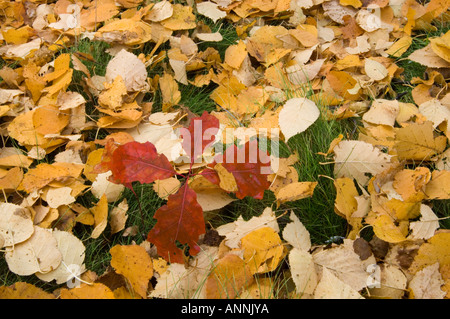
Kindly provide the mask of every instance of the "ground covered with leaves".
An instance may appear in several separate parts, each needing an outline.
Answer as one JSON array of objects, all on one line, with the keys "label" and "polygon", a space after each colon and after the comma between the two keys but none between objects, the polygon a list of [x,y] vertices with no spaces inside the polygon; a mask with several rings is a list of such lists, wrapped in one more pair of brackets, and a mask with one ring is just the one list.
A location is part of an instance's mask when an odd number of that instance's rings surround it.
[{"label": "ground covered with leaves", "polygon": [[209,298],[343,298],[441,299],[450,297],[450,127],[450,30],[449,0],[249,0],[173,1],[111,0],[1,1],[0,124],[2,139],[0,154],[0,298]]}]

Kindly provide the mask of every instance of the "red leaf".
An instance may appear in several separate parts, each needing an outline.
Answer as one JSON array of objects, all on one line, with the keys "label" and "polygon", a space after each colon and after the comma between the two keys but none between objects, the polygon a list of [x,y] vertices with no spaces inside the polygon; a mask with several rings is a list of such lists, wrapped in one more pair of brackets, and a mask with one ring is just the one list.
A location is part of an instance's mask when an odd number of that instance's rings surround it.
[{"label": "red leaf", "polygon": [[[237,198],[242,199],[246,196],[250,196],[256,199],[262,199],[265,191],[271,185],[267,179],[267,175],[271,173],[270,166],[270,159],[268,153],[259,149],[257,140],[247,142],[241,149],[234,145],[227,148],[224,154],[217,157],[213,163],[208,166],[212,168],[218,163],[222,163],[222,165],[228,172],[232,173],[236,181],[239,190],[235,193]],[[217,185],[221,182],[218,175],[213,169],[209,169],[200,173],[211,182]]]},{"label": "red leaf", "polygon": [[200,248],[197,244],[199,236],[205,233],[205,225],[202,208],[198,203],[196,194],[186,183],[178,192],[169,196],[167,204],[158,209],[153,217],[158,221],[148,234],[147,240],[156,245],[158,254],[171,263],[184,263],[184,255],[182,250],[176,246],[176,241],[182,244],[187,244],[190,248],[189,253],[193,256],[199,252]]},{"label": "red leaf", "polygon": [[188,128],[181,128],[180,133],[183,138],[182,144],[183,148],[191,159],[191,164],[200,156],[201,156],[207,146],[213,142],[217,133],[219,129],[219,120],[214,116],[205,111],[201,117],[196,117],[191,119],[190,124]]},{"label": "red leaf", "polygon": [[106,167],[113,173],[110,177],[110,181],[118,184],[122,184],[131,189],[131,183],[137,181],[141,183],[151,183],[156,180],[168,178],[176,174],[172,166],[165,155],[157,153],[155,146],[151,142],[141,143],[133,141],[119,146],[112,150],[108,147],[108,143],[105,149],[106,157],[104,156],[100,165],[103,169]]}]

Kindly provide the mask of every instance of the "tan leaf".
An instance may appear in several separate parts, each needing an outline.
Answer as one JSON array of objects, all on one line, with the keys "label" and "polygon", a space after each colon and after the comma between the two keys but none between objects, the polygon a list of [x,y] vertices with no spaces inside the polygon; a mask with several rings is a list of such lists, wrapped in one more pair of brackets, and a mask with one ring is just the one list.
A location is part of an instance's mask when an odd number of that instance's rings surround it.
[{"label": "tan leaf", "polygon": [[420,210],[421,216],[420,221],[410,222],[410,230],[412,231],[411,236],[410,234],[411,239],[428,239],[434,236],[436,230],[440,227],[438,219],[429,205],[421,204]]},{"label": "tan leaf", "polygon": [[126,199],[125,199],[110,211],[110,219],[109,223],[111,228],[111,233],[114,234],[124,229],[128,217],[127,213],[128,209],[128,204]]},{"label": "tan leaf", "polygon": [[447,292],[442,291],[441,286],[445,283],[439,271],[439,263],[435,263],[428,266],[417,272],[411,280],[408,285],[411,290],[413,294],[414,299],[443,299]]},{"label": "tan leaf", "polygon": [[333,248],[322,250],[312,254],[313,256],[314,263],[320,266],[323,272],[329,271],[333,273],[336,277],[356,291],[359,291],[365,287],[366,287],[367,283],[368,274],[363,263],[358,255],[354,251],[353,244],[347,245],[344,244]]},{"label": "tan leaf", "polygon": [[209,1],[205,1],[205,2],[198,3],[196,7],[198,12],[202,15],[203,15],[209,18],[215,23],[219,20],[226,17],[226,12],[219,9],[219,6],[215,3]]},{"label": "tan leaf", "polygon": [[56,284],[61,284],[69,281],[75,278],[79,280],[81,275],[85,270],[84,262],[85,256],[85,247],[81,240],[71,233],[65,231],[53,230],[52,233],[57,242],[58,248],[62,255],[62,260],[60,265],[54,270],[45,273],[37,272],[36,275],[39,279],[49,282],[56,279]]},{"label": "tan leaf", "polygon": [[357,290],[348,285],[345,281],[341,280],[329,270],[325,267],[322,272],[322,276],[314,292],[314,298],[317,299],[364,299]]},{"label": "tan leaf", "polygon": [[172,177],[164,180],[158,180],[154,182],[153,187],[154,191],[158,194],[159,197],[163,199],[167,199],[170,194],[174,194],[180,187],[181,183],[176,177]]},{"label": "tan leaf", "polygon": [[34,231],[33,222],[31,218],[31,214],[24,208],[14,204],[8,203],[0,203],[0,238],[2,238],[0,248],[7,246],[14,246],[20,243],[25,241],[31,237]]},{"label": "tan leaf", "polygon": [[381,270],[378,278],[379,282],[375,283],[380,286],[369,289],[370,295],[375,298],[379,298],[400,299],[404,296],[407,285],[407,279],[404,273],[399,267],[385,263],[380,266]]},{"label": "tan leaf", "polygon": [[69,187],[61,187],[59,188],[50,188],[47,192],[45,196],[45,199],[49,206],[49,207],[53,208],[57,208],[60,206],[64,205],[68,205],[72,203],[77,199],[71,195],[72,191],[73,190]]},{"label": "tan leaf", "polygon": [[296,215],[291,210],[290,218],[292,222],[288,223],[283,230],[282,235],[283,239],[291,245],[296,249],[300,251],[307,252],[311,249],[311,244],[310,233]]},{"label": "tan leaf", "polygon": [[399,102],[396,100],[375,99],[372,104],[369,110],[362,117],[364,121],[369,122],[374,124],[394,126],[397,117],[400,109],[399,106]]},{"label": "tan leaf", "polygon": [[34,226],[34,231],[32,236],[27,240],[14,246],[10,251],[6,252],[5,257],[9,270],[21,276],[27,276],[39,272],[48,272],[57,268],[60,264],[62,259],[62,255],[57,246],[57,241],[52,235],[51,231],[45,229],[38,226]]},{"label": "tan leaf", "polygon": [[108,180],[112,173],[110,171],[98,174],[92,184],[91,188],[91,192],[96,198],[100,199],[104,194],[106,197],[108,202],[112,202],[116,201],[120,197],[122,193],[125,188],[124,185],[120,184],[113,183]]},{"label": "tan leaf", "polygon": [[169,18],[172,16],[173,12],[173,8],[172,4],[168,1],[167,0],[163,0],[154,4],[150,11],[146,14],[145,19],[148,20],[155,22],[159,22]]},{"label": "tan leaf", "polygon": [[314,102],[308,99],[304,98],[292,98],[285,103],[282,109],[279,114],[279,125],[282,133],[283,133],[286,142],[292,137],[298,134],[303,132],[315,122],[319,118],[320,114],[319,110]]},{"label": "tan leaf", "polygon": [[443,59],[434,52],[430,43],[425,47],[421,49],[416,50],[408,56],[408,59],[415,62],[431,68],[446,68],[450,67],[450,62],[447,61]]},{"label": "tan leaf", "polygon": [[333,149],[334,155],[334,160],[335,164],[334,171],[336,177],[348,177],[353,178],[362,185],[366,185],[370,178],[365,174],[369,173],[374,176],[389,168],[391,165],[391,156],[380,151],[379,149],[368,143],[360,141],[342,141]]},{"label": "tan leaf", "polygon": [[123,80],[126,87],[127,91],[136,92],[140,91],[145,92],[149,90],[149,85],[147,82],[147,71],[145,66],[143,62],[134,54],[123,49],[111,60],[110,60],[106,68],[105,78],[107,82],[111,82],[115,80],[117,76],[121,76]]}]

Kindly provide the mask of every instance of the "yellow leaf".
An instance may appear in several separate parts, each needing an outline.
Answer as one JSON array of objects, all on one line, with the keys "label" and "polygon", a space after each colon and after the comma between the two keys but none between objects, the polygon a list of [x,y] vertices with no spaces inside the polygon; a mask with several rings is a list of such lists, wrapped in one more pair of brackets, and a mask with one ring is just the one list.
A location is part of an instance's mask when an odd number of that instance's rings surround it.
[{"label": "yellow leaf", "polygon": [[413,262],[408,270],[413,274],[422,269],[426,267],[435,264],[437,261],[441,267],[445,266],[450,264],[450,233],[444,231],[436,234],[432,237],[425,243],[420,246],[417,254]]},{"label": "yellow leaf", "polygon": [[70,119],[70,111],[60,111],[58,107],[53,105],[47,105],[36,108],[33,114],[33,122],[36,132],[43,135],[50,134],[57,134],[61,132],[69,123]]},{"label": "yellow leaf", "polygon": [[186,30],[195,28],[197,25],[196,20],[192,7],[188,6],[184,6],[178,3],[173,5],[173,13],[171,17],[160,22],[166,28],[172,30]]},{"label": "yellow leaf", "polygon": [[219,187],[228,192],[234,192],[238,191],[238,187],[235,179],[233,174],[227,171],[222,165],[222,164],[219,163],[214,166],[214,169],[217,173],[219,177],[220,181]]},{"label": "yellow leaf", "polygon": [[90,209],[91,212],[94,216],[94,230],[92,231],[91,238],[98,238],[102,232],[103,232],[107,225],[108,211],[108,204],[106,195],[103,195],[98,202],[94,207]]},{"label": "yellow leaf", "polygon": [[35,190],[42,188],[47,185],[56,180],[63,181],[67,182],[69,184],[79,177],[83,169],[84,165],[80,164],[66,163],[52,163],[54,164],[41,163],[34,168],[29,170],[25,175],[22,184],[25,191],[29,193]]},{"label": "yellow leaf", "polygon": [[239,256],[232,254],[228,254],[217,261],[206,281],[205,292],[207,299],[232,299],[236,297],[242,289],[250,285],[251,285],[254,279],[247,266]]},{"label": "yellow leaf", "polygon": [[17,29],[15,28],[11,28],[5,31],[2,31],[2,34],[5,41],[9,44],[22,44],[27,43],[29,39],[34,33],[34,29],[27,25],[27,26],[22,27]]},{"label": "yellow leaf", "polygon": [[62,288],[60,294],[60,298],[63,299],[115,299],[113,291],[102,283],[94,283],[90,285],[83,283],[78,287],[70,289]]},{"label": "yellow leaf", "polygon": [[438,200],[446,199],[450,199],[450,170],[442,170],[440,171],[433,171],[431,177],[431,181],[426,185],[425,189],[425,193],[428,199],[440,199]]},{"label": "yellow leaf", "polygon": [[434,134],[433,124],[430,120],[423,123],[414,123],[402,128],[398,128],[395,140],[395,148],[400,159],[408,159],[421,161],[424,160],[428,160],[434,155],[442,153],[445,149],[447,142],[447,138],[444,136],[439,136],[435,137]]},{"label": "yellow leaf", "polygon": [[362,5],[362,2],[359,0],[340,0],[339,4],[340,3],[343,6],[349,6],[349,5],[357,9],[358,7],[359,9]]},{"label": "yellow leaf", "polygon": [[448,62],[450,62],[450,30],[443,35],[443,36],[435,38],[431,38],[430,41],[431,47],[434,52],[440,57]]},{"label": "yellow leaf", "polygon": [[389,215],[385,214],[378,214],[372,224],[375,235],[379,238],[387,242],[392,243],[398,243],[406,240],[406,236],[400,228],[394,224],[394,220]]},{"label": "yellow leaf", "polygon": [[225,52],[225,58],[224,62],[230,66],[235,69],[239,69],[242,63],[247,55],[247,51],[245,43],[241,40],[236,45],[232,45],[227,48]]},{"label": "yellow leaf", "polygon": [[162,95],[163,101],[162,111],[165,112],[169,110],[173,106],[179,103],[181,99],[181,93],[179,90],[178,85],[172,75],[166,73],[161,77],[159,79],[159,84]]},{"label": "yellow leaf", "polygon": [[0,299],[57,299],[53,294],[46,292],[40,288],[28,283],[24,282],[17,282],[9,286],[0,286]]},{"label": "yellow leaf", "polygon": [[141,44],[148,42],[152,39],[152,29],[150,25],[142,21],[137,20],[133,19],[120,19],[107,24],[98,30],[95,34],[95,39],[104,41],[109,42],[114,42],[131,46]]},{"label": "yellow leaf", "polygon": [[267,227],[262,227],[241,238],[241,247],[244,251],[244,260],[252,274],[269,272],[275,270],[278,265],[286,253],[282,241],[278,234],[273,228]]},{"label": "yellow leaf", "polygon": [[148,284],[150,279],[153,275],[153,267],[152,260],[144,247],[137,245],[115,245],[110,251],[112,257],[111,261],[111,265],[116,271],[118,273],[122,275],[129,281],[135,292],[145,299],[147,296]]},{"label": "yellow leaf", "polygon": [[277,202],[277,206],[283,203],[288,202],[294,201],[310,197],[313,195],[314,190],[318,183],[319,182],[298,182],[292,183],[287,185],[283,187],[277,192],[276,196]]},{"label": "yellow leaf", "polygon": [[412,43],[412,39],[409,35],[405,35],[394,43],[389,49],[384,52],[394,57],[399,57],[408,50],[408,49]]},{"label": "yellow leaf", "polygon": [[397,193],[401,195],[404,201],[409,202],[417,202],[423,200],[426,196],[424,192],[426,184],[430,181],[431,177],[431,173],[428,168],[424,167],[419,167],[414,170],[405,169],[397,173],[394,177],[393,186]]},{"label": "yellow leaf", "polygon": [[101,162],[104,149],[101,148],[90,152],[87,158],[83,171],[84,176],[89,180],[89,181],[94,182],[98,174],[93,171],[95,166]]}]

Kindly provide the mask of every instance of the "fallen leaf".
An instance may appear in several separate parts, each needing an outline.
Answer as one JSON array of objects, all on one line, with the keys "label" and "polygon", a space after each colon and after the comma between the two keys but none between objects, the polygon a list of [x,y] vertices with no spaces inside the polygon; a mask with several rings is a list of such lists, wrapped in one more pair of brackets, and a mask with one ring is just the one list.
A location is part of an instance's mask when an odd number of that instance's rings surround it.
[{"label": "fallen leaf", "polygon": [[241,247],[244,251],[243,257],[246,264],[249,268],[250,274],[269,272],[275,270],[284,256],[285,252],[284,247],[278,233],[269,227],[263,227],[255,230],[241,238]]},{"label": "fallen leaf", "polygon": [[279,125],[282,133],[283,133],[286,142],[292,137],[298,134],[303,132],[315,122],[319,118],[320,114],[319,110],[314,102],[308,99],[304,98],[294,98],[287,101],[284,105],[282,109],[279,114]]},{"label": "fallen leaf", "polygon": [[91,234],[91,238],[98,238],[105,229],[107,225],[108,217],[108,204],[106,195],[103,195],[94,207],[90,209],[90,210],[94,217],[94,228]]},{"label": "fallen leaf", "polygon": [[109,223],[111,228],[111,233],[114,234],[124,229],[125,228],[125,224],[128,218],[127,212],[129,207],[126,199],[123,199],[118,205],[111,210]]},{"label": "fallen leaf", "polygon": [[310,233],[296,215],[291,210],[290,218],[292,222],[288,223],[283,230],[282,235],[283,239],[296,249],[300,251],[307,252],[311,249],[311,242]]},{"label": "fallen leaf", "polygon": [[57,284],[65,283],[75,279],[79,280],[82,273],[86,270],[84,265],[85,255],[85,247],[81,240],[71,233],[65,231],[53,230],[51,235],[56,239],[58,248],[62,255],[62,259],[60,265],[55,269],[49,272],[42,273],[37,271],[36,276],[40,279],[49,282],[55,279]]},{"label": "fallen leaf", "polygon": [[31,237],[34,232],[33,221],[29,212],[24,208],[14,204],[8,203],[0,203],[0,244],[1,242],[0,248],[7,246],[13,247],[18,244],[25,241]]},{"label": "fallen leaf", "polygon": [[325,268],[322,273],[322,276],[314,292],[314,298],[317,299],[364,299],[356,290],[341,280],[336,276],[329,270]]},{"label": "fallen leaf", "polygon": [[116,245],[110,249],[111,257],[112,255],[111,265],[115,270],[118,273],[124,276],[129,282],[134,291],[143,298],[147,297],[147,291],[150,278],[153,276],[153,269],[152,260],[145,249],[138,245]]},{"label": "fallen leaf", "polygon": [[278,206],[283,203],[295,201],[313,196],[314,190],[318,183],[319,182],[298,182],[289,184],[279,189],[276,194],[276,201]]},{"label": "fallen leaf", "polygon": [[34,231],[31,237],[27,240],[21,243],[14,245],[13,249],[5,253],[5,259],[11,272],[21,276],[26,276],[31,275],[37,272],[48,272],[57,268],[60,264],[62,259],[62,255],[57,246],[57,240],[52,235],[51,231],[34,225]]},{"label": "fallen leaf", "polygon": [[3,299],[57,299],[53,294],[47,292],[42,289],[35,286],[29,283],[23,282],[17,282],[9,286],[0,286],[0,298]]},{"label": "fallen leaf", "polygon": [[412,292],[414,299],[443,299],[447,292],[442,291],[441,286],[445,283],[439,271],[439,263],[435,263],[424,268],[416,273],[414,277],[410,280],[409,284],[409,288]]},{"label": "fallen leaf", "polygon": [[434,136],[433,124],[430,120],[423,123],[414,123],[408,126],[398,129],[395,138],[395,148],[400,159],[408,159],[421,161],[430,159],[433,156],[441,153],[445,150],[447,138],[444,136]]},{"label": "fallen leaf", "polygon": [[290,251],[288,258],[292,279],[295,283],[296,291],[300,296],[309,295],[313,295],[315,289],[318,283],[318,277],[313,260],[311,254],[306,251],[295,248]]},{"label": "fallen leaf", "polygon": [[348,177],[353,178],[362,185],[366,185],[369,180],[368,173],[372,174],[373,177],[392,166],[391,161],[391,156],[382,152],[379,149],[368,143],[360,141],[342,141],[333,148],[334,156],[334,160],[335,164],[334,171],[336,177]]},{"label": "fallen leaf", "polygon": [[190,248],[189,253],[194,257],[200,250],[197,242],[199,236],[205,233],[205,227],[203,213],[201,207],[196,200],[196,193],[185,184],[178,192],[169,196],[167,204],[158,209],[153,217],[158,221],[148,234],[147,240],[157,246],[158,254],[171,263],[183,263],[183,251],[176,246],[176,240],[182,244],[187,244]]},{"label": "fallen leaf", "polygon": [[420,221],[410,222],[410,230],[412,231],[411,236],[410,234],[411,239],[428,239],[434,236],[436,230],[440,227],[439,222],[437,217],[434,213],[430,206],[421,203],[420,211],[421,215]]},{"label": "fallen leaf", "polygon": [[60,292],[60,298],[63,299],[114,299],[114,293],[108,287],[103,284],[99,283],[94,283],[89,285],[83,283],[78,287],[70,289],[63,288]]},{"label": "fallen leaf", "polygon": [[212,271],[208,277],[205,284],[205,290],[206,298],[211,299],[234,299],[239,293],[239,292],[252,283],[254,279],[245,263],[239,256],[232,254],[228,254],[217,261]]}]

